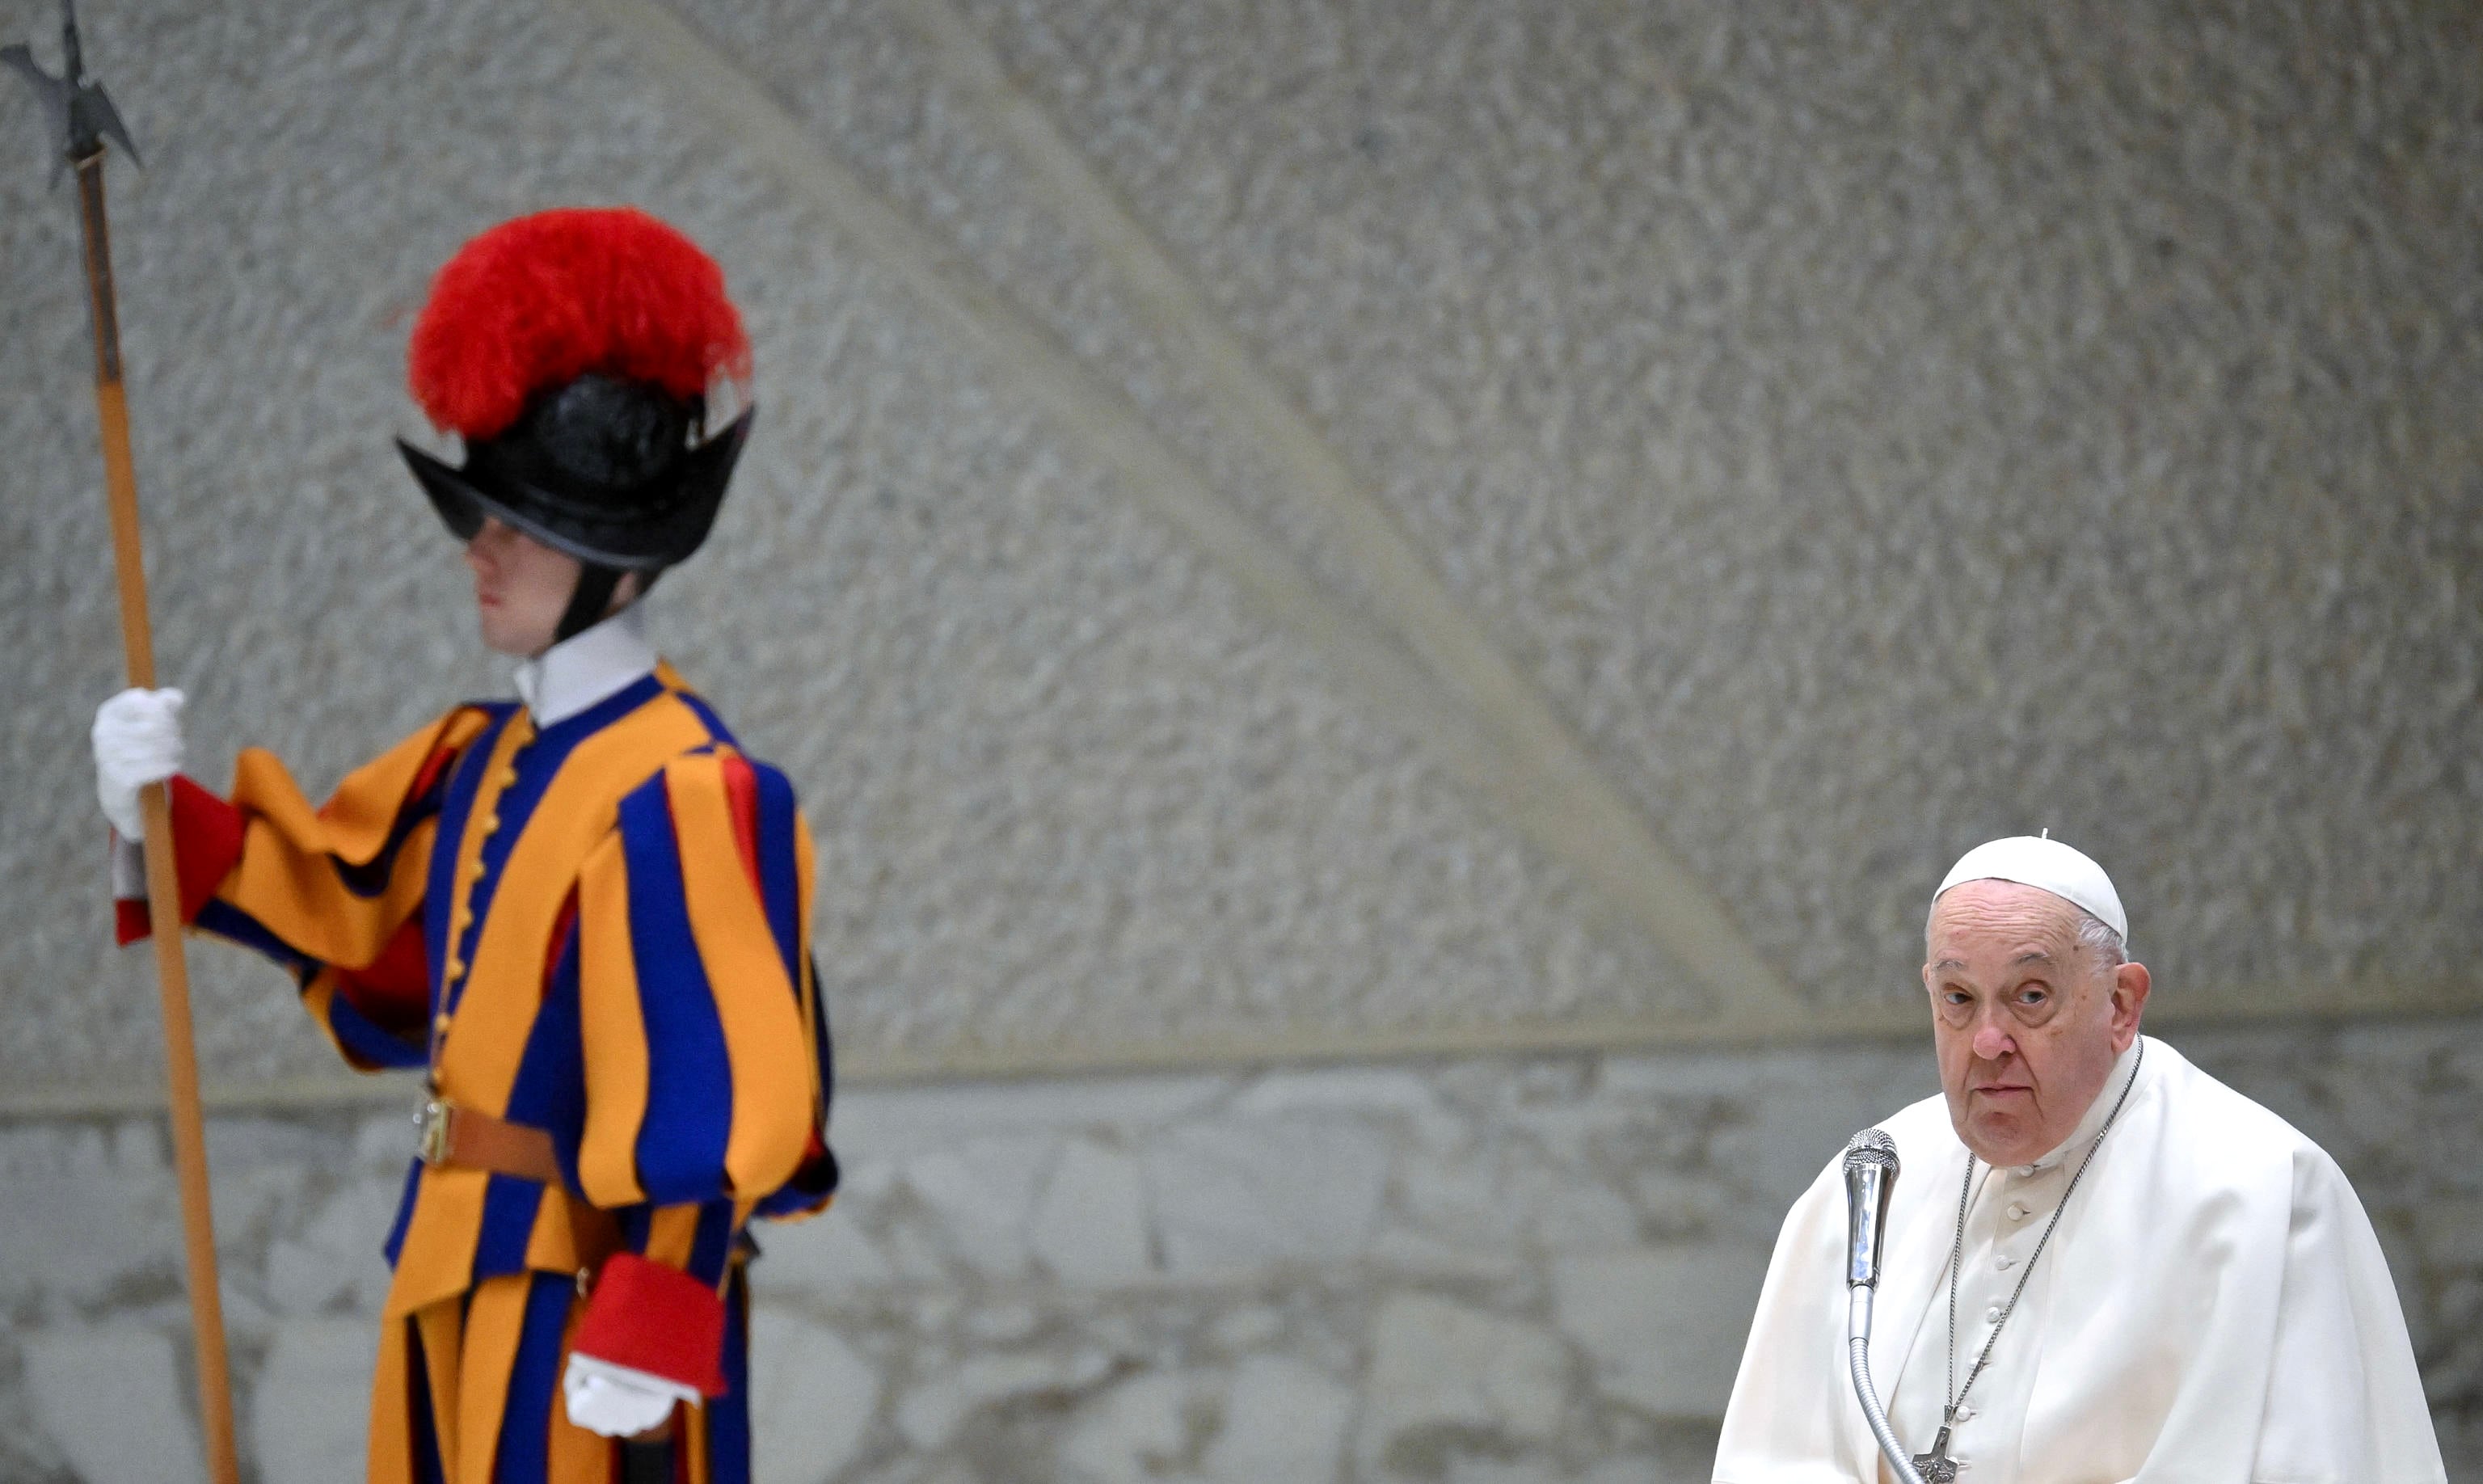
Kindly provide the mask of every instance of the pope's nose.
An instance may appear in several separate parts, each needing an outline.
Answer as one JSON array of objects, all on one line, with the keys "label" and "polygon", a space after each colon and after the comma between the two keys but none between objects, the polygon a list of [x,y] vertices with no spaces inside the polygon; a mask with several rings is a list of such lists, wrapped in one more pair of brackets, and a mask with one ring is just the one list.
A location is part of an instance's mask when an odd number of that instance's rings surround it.
[{"label": "pope's nose", "polygon": [[2014,1040],[2002,1027],[1988,1021],[1977,1028],[1971,1044],[1972,1054],[1981,1061],[1994,1064],[2016,1049]]}]

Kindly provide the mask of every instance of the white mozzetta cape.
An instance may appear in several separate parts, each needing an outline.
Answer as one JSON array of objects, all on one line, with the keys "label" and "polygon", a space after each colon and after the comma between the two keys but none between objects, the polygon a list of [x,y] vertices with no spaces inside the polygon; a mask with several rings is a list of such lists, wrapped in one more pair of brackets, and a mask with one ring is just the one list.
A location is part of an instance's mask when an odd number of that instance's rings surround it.
[{"label": "white mozzetta cape", "polygon": [[[2367,1217],[2335,1161],[2305,1136],[2149,1037],[2130,1099],[2075,1192],[1968,1402],[1982,1407],[1965,1484],[2436,1484],[2445,1476],[2396,1295]],[[1775,1251],[1722,1434],[1714,1476],[1719,1484],[1856,1484],[1886,1478],[1845,1364],[1845,1201],[1839,1154],[1790,1210]],[[1891,1204],[1870,1362],[1883,1402],[1902,1385],[1935,1417],[1944,1369],[1946,1278],[1967,1154],[1936,1096],[1885,1122],[1903,1162]],[[1986,1332],[1960,1301],[1961,1377]],[[2071,1170],[2084,1155],[2083,1137],[2062,1151]],[[1909,1453],[1932,1445],[1900,1424]]]}]

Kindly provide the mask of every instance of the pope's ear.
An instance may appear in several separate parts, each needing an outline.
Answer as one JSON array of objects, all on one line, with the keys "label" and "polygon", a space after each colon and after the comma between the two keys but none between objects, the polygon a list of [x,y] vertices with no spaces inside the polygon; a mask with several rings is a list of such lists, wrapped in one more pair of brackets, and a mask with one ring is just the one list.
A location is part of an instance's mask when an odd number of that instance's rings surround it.
[{"label": "pope's ear", "polygon": [[2149,971],[2141,963],[2127,962],[2115,967],[2111,994],[2113,1007],[2112,1018],[2116,1030],[2134,1035],[2151,986]]}]

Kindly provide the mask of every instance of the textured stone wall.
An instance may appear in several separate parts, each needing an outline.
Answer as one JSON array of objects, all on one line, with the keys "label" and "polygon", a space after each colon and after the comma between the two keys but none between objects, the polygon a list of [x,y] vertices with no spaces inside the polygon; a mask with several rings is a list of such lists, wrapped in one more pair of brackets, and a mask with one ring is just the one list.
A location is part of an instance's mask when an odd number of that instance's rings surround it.
[{"label": "textured stone wall", "polygon": [[[2041,824],[2093,847],[2132,888],[2140,941],[2174,991],[2474,992],[2483,850],[2482,463],[2483,75],[2472,13],[2443,6],[1142,6],[1108,0],[972,0],[965,30],[1208,302],[1498,647],[1802,994],[1837,1002],[1902,998],[1924,891],[1963,844]],[[849,1047],[918,1062],[1240,1038],[1452,1032],[1589,1018],[1663,1025],[1697,1008],[1678,964],[1486,804],[1115,481],[1112,464],[943,329],[744,137],[676,89],[598,14],[530,5],[131,2],[91,8],[91,50],[147,149],[148,174],[115,171],[118,243],[165,674],[189,688],[197,770],[219,783],[238,744],[271,745],[316,789],[457,696],[503,688],[468,636],[460,570],[387,445],[415,421],[398,388],[404,330],[433,266],[486,222],[554,201],[643,200],[714,247],[758,337],[760,435],[712,548],[659,593],[662,636],[759,750],[788,766],[829,841],[819,930]],[[106,957],[83,728],[118,670],[68,200],[42,190],[31,104],[0,93],[0,137],[26,143],[0,181],[0,432],[12,463],[0,521],[0,705],[9,828],[0,834],[0,1073],[13,1085],[112,1086],[152,1064],[137,965]],[[1055,338],[1081,382],[1127,401],[1269,542],[1396,641],[1333,524],[1203,392],[1196,348],[1167,340],[992,125],[925,62],[921,0],[697,4],[684,13],[761,93]],[[325,1052],[238,957],[201,955],[209,1072],[229,1080],[326,1070]],[[46,10],[7,0],[0,25],[48,44]]]},{"label": "textured stone wall", "polygon": [[[851,1094],[836,1117],[849,1185],[827,1217],[765,1232],[756,1278],[759,1475],[763,1484],[1075,1484],[1586,1480],[1655,1484],[1702,1479],[1775,1229],[1788,1204],[1853,1130],[1933,1090],[1927,1050],[1892,1045],[1700,1055],[1576,1055],[1213,1074],[931,1085]],[[137,1120],[1,1126],[0,1476],[15,1484],[175,1478],[189,1437],[176,1233],[158,1134]],[[2324,1032],[2226,1032],[2181,1040],[2185,1051],[2321,1140],[2352,1177],[2389,1252],[2455,1480],[2483,1479],[2483,1022],[2468,1020]],[[220,1119],[213,1129],[228,1310],[240,1364],[243,1433],[261,1484],[312,1484],[354,1476],[383,1267],[377,1256],[410,1133],[393,1113]]]}]

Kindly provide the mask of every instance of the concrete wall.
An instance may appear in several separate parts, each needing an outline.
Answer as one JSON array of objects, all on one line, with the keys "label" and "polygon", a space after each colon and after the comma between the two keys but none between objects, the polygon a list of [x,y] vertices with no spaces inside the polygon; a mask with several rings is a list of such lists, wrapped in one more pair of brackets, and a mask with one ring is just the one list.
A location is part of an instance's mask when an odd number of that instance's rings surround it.
[{"label": "concrete wall", "polygon": [[[1896,1044],[1725,1054],[1593,1054],[1014,1083],[951,1083],[855,1093],[837,1115],[848,1189],[825,1218],[763,1233],[757,1282],[758,1461],[764,1484],[1135,1484],[1139,1481],[1700,1480],[1781,1210],[1851,1132],[1933,1087],[1925,1050]],[[156,1129],[136,1119],[24,1123],[0,1130],[2,1311],[0,1476],[13,1481],[173,1479],[190,1450],[176,1233]],[[2184,1039],[2185,1050],[2320,1140],[2344,1165],[2382,1233],[2456,1480],[2483,1471],[2483,1023],[2468,1020],[2324,1032],[2229,1032]],[[384,1270],[376,1257],[410,1133],[392,1112],[224,1118],[214,1127],[228,1312],[240,1361],[244,1438],[264,1484],[352,1477]]]},{"label": "concrete wall", "polygon": [[[757,334],[761,432],[712,546],[658,593],[661,636],[759,751],[788,766],[829,841],[819,934],[853,1053],[913,1070],[1186,1056],[1202,1045],[1437,1044],[1595,1021],[1660,1035],[1745,1010],[1766,1030],[1906,1003],[1923,896],[1965,844],[2043,825],[2096,851],[2138,899],[2137,943],[2183,1002],[2475,1005],[2483,926],[2483,454],[2472,394],[2483,382],[2483,82],[2471,14],[2446,7],[1214,7],[913,0],[688,8],[686,41],[645,3],[226,6],[158,0],[94,10],[90,49],[145,140],[151,173],[116,173],[118,244],[166,676],[189,688],[198,771],[216,783],[241,743],[270,745],[316,789],[454,698],[504,686],[468,636],[461,569],[387,443],[415,421],[398,388],[405,326],[434,266],[484,223],[551,201],[640,199],[718,252]],[[70,213],[33,166],[0,173],[0,426],[18,496],[0,508],[10,828],[0,839],[11,1083],[107,1087],[151,1065],[150,1031],[99,941],[83,729],[118,673]],[[246,1080],[326,1072],[326,1053],[235,957],[204,960],[210,1071]],[[0,128],[31,141],[34,109],[6,93]],[[13,35],[48,13],[5,0]]]}]

